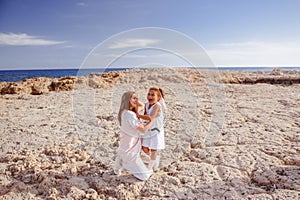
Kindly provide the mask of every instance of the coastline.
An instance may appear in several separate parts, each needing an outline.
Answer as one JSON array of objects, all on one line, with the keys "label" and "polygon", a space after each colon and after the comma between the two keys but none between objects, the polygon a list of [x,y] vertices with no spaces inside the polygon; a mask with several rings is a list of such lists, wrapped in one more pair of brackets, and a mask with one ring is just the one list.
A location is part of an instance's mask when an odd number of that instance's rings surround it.
[{"label": "coastline", "polygon": [[[300,153],[299,143],[300,139],[300,86],[299,82],[300,72],[292,71],[275,70],[268,72],[255,72],[221,71],[217,73],[187,69],[153,69],[143,70],[135,69],[76,77],[50,78],[36,78],[14,83],[0,83],[1,95],[0,114],[1,126],[0,197],[4,199],[26,199],[30,198],[41,199],[149,199],[153,198],[162,199],[225,199],[296,199],[300,194]],[[162,162],[159,170],[145,182],[138,181],[128,173],[118,177],[112,173],[113,161],[118,144],[118,136],[119,128],[116,118],[121,95],[124,91],[135,90],[143,102],[150,86],[159,86],[165,89],[168,108],[165,125],[166,139],[166,148],[162,153]],[[219,127],[219,132],[214,135],[214,126]],[[209,142],[209,135],[218,136]]]},{"label": "coastline", "polygon": [[187,81],[194,81],[193,78],[198,76],[198,81],[202,83],[206,79],[210,79],[211,76],[217,77],[216,80],[210,80],[222,84],[255,84],[259,83],[278,84],[291,85],[300,83],[300,71],[293,70],[291,71],[283,70],[276,68],[271,71],[230,71],[226,70],[222,71],[204,70],[182,68],[166,69],[158,69],[128,69],[99,73],[94,73],[87,76],[68,76],[57,78],[42,77],[25,79],[19,82],[0,82],[0,91],[1,95],[8,94],[14,94],[27,93],[35,95],[38,95],[53,91],[65,91],[72,90],[76,87],[83,87],[88,86],[94,88],[99,88],[108,86],[109,84],[118,82],[125,74],[132,73],[135,71],[144,71],[145,74],[147,71],[160,71],[169,73],[173,71],[180,72],[180,71],[184,72],[197,73],[192,79],[187,78]]},{"label": "coastline", "polygon": [[[38,78],[42,77],[55,78],[60,78],[68,76],[88,76],[97,73],[115,72],[133,69],[138,69],[142,70],[147,68],[98,68],[94,69],[90,68],[84,69],[74,69],[70,68],[70,69],[27,69],[3,70],[0,70],[0,82],[19,82],[31,78]],[[174,67],[174,69],[195,69],[201,71],[205,71],[216,70],[221,72],[224,71],[229,71],[250,72],[268,72],[276,70],[289,71],[300,71],[300,67],[217,67],[211,68],[197,67]]]}]

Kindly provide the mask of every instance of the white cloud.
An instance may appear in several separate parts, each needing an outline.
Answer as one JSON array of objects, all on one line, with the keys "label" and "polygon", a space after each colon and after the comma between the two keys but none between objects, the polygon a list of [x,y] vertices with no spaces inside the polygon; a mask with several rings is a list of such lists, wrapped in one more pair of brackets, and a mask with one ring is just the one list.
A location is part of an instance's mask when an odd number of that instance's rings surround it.
[{"label": "white cloud", "polygon": [[218,44],[206,49],[208,54],[217,66],[273,66],[300,66],[300,43],[278,43],[262,42],[258,42],[246,41],[248,42],[232,43],[228,43]]},{"label": "white cloud", "polygon": [[64,41],[60,41],[48,40],[42,39],[36,36],[32,36],[28,35],[25,33],[18,34],[12,33],[0,33],[0,45],[19,46],[42,46],[55,45],[65,43]]},{"label": "white cloud", "polygon": [[118,41],[108,47],[111,49],[119,49],[123,48],[138,47],[146,47],[153,44],[157,44],[159,41],[160,40],[148,39],[125,39],[127,40]]},{"label": "white cloud", "polygon": [[[123,54],[125,55],[121,54],[122,55],[116,54],[105,54],[107,55],[102,55],[100,56],[111,58],[121,58],[119,57],[126,58],[144,58],[148,57],[146,55],[130,54]],[[92,56],[97,56],[96,54]]]},{"label": "white cloud", "polygon": [[65,46],[61,46],[60,48],[65,49],[72,48],[76,48],[72,45],[63,45]]},{"label": "white cloud", "polygon": [[87,4],[83,2],[79,2],[75,4],[78,6],[86,7],[87,5]]}]

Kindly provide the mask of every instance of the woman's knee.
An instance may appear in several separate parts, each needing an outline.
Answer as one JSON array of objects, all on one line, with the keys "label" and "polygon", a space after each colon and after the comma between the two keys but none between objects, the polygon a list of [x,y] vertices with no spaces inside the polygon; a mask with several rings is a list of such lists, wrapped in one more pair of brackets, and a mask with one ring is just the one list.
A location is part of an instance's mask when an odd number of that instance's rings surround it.
[{"label": "woman's knee", "polygon": [[142,146],[142,150],[147,154],[150,154],[150,149],[147,147]]}]

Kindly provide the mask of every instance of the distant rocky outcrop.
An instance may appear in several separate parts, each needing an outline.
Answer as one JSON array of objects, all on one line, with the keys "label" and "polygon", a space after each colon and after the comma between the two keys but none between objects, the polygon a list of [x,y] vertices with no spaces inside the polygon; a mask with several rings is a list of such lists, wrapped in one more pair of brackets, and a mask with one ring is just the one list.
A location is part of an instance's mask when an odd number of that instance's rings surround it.
[{"label": "distant rocky outcrop", "polygon": [[259,71],[253,72],[245,72],[235,71],[225,72],[221,72],[221,82],[227,84],[255,84],[259,83],[274,84],[282,84],[286,85],[299,84],[300,82],[300,72],[298,71],[292,71],[282,70],[278,68],[276,68],[272,71],[268,72]]},{"label": "distant rocky outcrop", "polygon": [[110,72],[102,74],[93,74],[89,76],[84,76],[80,77],[70,76],[58,78],[49,78],[43,77],[26,79],[22,81],[18,82],[0,82],[0,91],[1,95],[10,94],[18,94],[23,93],[35,95],[39,95],[47,93],[53,91],[66,91],[73,90],[76,86],[80,87],[81,86],[87,86],[95,88],[107,87],[116,82],[122,76],[123,72]]},{"label": "distant rocky outcrop", "polygon": [[[70,76],[59,78],[47,78],[43,77],[26,79],[20,82],[0,82],[0,92],[2,95],[9,94],[16,94],[25,93],[35,95],[39,95],[53,91],[68,91],[80,87],[87,87],[98,88],[111,87],[116,83],[120,81],[131,82],[138,82],[140,83],[150,79],[154,79],[159,82],[161,79],[166,80],[172,80],[172,82],[177,83],[181,82],[182,78],[191,83],[204,83],[206,79],[208,79],[225,84],[255,84],[259,83],[274,84],[283,84],[285,85],[300,84],[300,71],[288,71],[279,69],[275,69],[272,71],[240,72],[242,71],[218,71],[210,70],[206,71],[193,69],[153,69],[137,70],[136,73],[139,76],[132,76],[128,74],[134,72],[134,68],[133,70],[127,70],[115,72],[110,72],[99,74],[95,73],[88,76]],[[154,70],[160,73],[157,77],[147,76],[148,72],[152,72]],[[166,75],[171,74],[173,75]]]}]

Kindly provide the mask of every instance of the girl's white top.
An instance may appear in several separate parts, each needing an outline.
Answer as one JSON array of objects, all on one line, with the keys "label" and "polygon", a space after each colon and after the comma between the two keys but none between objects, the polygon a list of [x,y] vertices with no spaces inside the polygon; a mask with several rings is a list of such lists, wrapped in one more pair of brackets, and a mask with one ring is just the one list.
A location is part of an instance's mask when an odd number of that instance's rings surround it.
[{"label": "girl's white top", "polygon": [[142,138],[142,146],[147,147],[151,149],[156,149],[156,150],[165,148],[164,133],[164,108],[159,102],[155,103],[149,110],[149,103],[147,102],[145,106],[146,108],[146,114],[149,115],[150,115],[154,108],[158,105],[160,106],[160,113],[159,117],[157,117],[152,125]]}]

